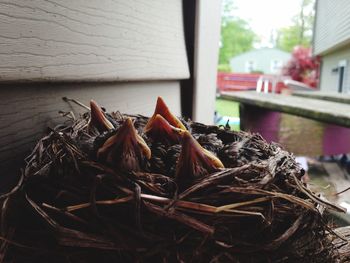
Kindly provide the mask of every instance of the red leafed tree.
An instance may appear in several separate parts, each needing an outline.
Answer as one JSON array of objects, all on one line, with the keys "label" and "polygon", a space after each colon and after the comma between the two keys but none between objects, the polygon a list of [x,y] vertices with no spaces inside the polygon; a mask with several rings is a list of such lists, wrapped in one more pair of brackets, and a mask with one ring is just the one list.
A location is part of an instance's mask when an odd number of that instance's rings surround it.
[{"label": "red leafed tree", "polygon": [[296,46],[292,53],[292,58],[288,62],[283,69],[283,75],[289,76],[294,80],[302,82],[312,87],[317,87],[318,82],[319,80],[319,76],[320,58],[312,56],[311,48],[308,48],[300,46]]}]

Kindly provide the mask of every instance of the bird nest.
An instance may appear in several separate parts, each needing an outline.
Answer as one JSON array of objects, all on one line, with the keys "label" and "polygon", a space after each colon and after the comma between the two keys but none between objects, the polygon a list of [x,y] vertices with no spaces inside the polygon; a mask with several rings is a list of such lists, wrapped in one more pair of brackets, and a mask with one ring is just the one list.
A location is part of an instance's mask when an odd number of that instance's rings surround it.
[{"label": "bird nest", "polygon": [[332,231],[322,215],[325,209],[342,210],[314,194],[302,180],[304,172],[292,155],[276,144],[269,144],[260,135],[233,131],[226,127],[207,126],[203,124],[176,118],[159,97],[154,116],[150,119],[144,116],[105,112],[91,101],[90,111],[53,129],[39,141],[32,153],[28,156],[21,180],[11,192],[2,196],[2,207],[1,224],[2,228],[1,260],[12,262],[336,262],[337,256],[331,242]]}]

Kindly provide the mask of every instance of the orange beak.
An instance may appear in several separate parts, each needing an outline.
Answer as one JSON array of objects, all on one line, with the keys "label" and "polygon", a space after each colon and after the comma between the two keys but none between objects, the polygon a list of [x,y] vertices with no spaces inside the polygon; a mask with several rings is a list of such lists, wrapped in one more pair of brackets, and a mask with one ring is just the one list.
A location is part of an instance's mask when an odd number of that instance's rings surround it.
[{"label": "orange beak", "polygon": [[192,136],[188,131],[185,131],[182,138],[182,147],[180,155],[177,163],[176,172],[176,179],[178,183],[180,189],[184,190],[184,188],[188,186],[196,179],[204,176],[216,171],[221,168],[224,168],[224,166],[220,160],[212,153],[204,149]]},{"label": "orange beak", "polygon": [[94,127],[100,132],[102,132],[110,130],[114,128],[113,124],[106,118],[105,114],[99,106],[95,101],[91,100],[90,102],[91,116],[89,123],[89,127],[93,126]]},{"label": "orange beak", "polygon": [[172,114],[167,106],[161,97],[158,97],[155,110],[153,115],[149,120],[144,129],[148,131],[149,127],[152,123],[156,117],[158,115],[162,116],[169,124],[176,128],[182,129],[183,130],[187,130],[185,126],[182,123],[176,116]]},{"label": "orange beak", "polygon": [[155,117],[150,119],[147,126],[144,129],[145,133],[152,138],[156,140],[162,141],[163,143],[172,144],[179,143],[183,134],[186,131],[178,128],[176,128],[169,124],[169,122],[160,115],[158,114],[157,113]]},{"label": "orange beak", "polygon": [[140,166],[144,158],[149,159],[151,158],[151,151],[144,140],[137,132],[130,118],[129,118],[124,121],[122,126],[118,129],[117,133],[108,138],[102,146],[97,152],[97,158],[102,160],[114,167],[120,169],[124,171],[140,171]]}]

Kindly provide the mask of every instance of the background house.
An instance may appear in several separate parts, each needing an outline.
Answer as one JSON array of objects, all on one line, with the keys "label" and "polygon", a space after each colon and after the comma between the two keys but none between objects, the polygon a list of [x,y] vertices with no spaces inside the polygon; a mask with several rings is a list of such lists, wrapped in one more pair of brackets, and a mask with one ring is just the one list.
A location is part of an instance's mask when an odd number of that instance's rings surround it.
[{"label": "background house", "polygon": [[286,52],[276,48],[262,48],[246,52],[230,59],[230,63],[231,71],[241,73],[262,72],[265,74],[278,74],[285,63],[290,59],[291,55]]},{"label": "background house", "polygon": [[322,57],[320,76],[320,82],[319,86],[322,91],[330,91],[344,93],[349,93],[350,91],[350,38],[350,1],[346,0],[318,0],[316,3],[316,15],[314,29],[313,49],[314,54]]}]

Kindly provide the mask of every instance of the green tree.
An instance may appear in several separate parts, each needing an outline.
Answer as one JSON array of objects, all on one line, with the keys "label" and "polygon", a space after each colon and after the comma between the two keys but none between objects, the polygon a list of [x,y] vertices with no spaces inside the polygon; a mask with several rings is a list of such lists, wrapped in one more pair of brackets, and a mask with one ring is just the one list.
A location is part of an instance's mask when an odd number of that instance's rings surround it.
[{"label": "green tree", "polygon": [[232,15],[235,12],[233,12],[236,8],[234,4],[234,0],[224,0],[222,10],[221,38],[219,54],[219,65],[221,65],[221,68],[229,69],[229,61],[232,57],[249,50],[253,48],[253,44],[257,37],[255,33],[251,30],[248,24],[245,20],[239,18]]},{"label": "green tree", "polygon": [[300,10],[299,14],[296,14],[293,19],[293,25],[278,30],[277,40],[276,46],[279,48],[288,52],[292,51],[295,46],[300,45],[306,47],[310,47],[312,39],[312,32],[314,20],[314,16],[315,12],[314,10],[315,0],[301,0]]},{"label": "green tree", "polygon": [[249,50],[253,48],[254,41],[256,40],[256,35],[249,27],[247,22],[239,18],[232,18],[230,19],[224,19],[221,28],[221,45],[219,53],[219,64],[228,64],[230,59],[232,57]]}]

